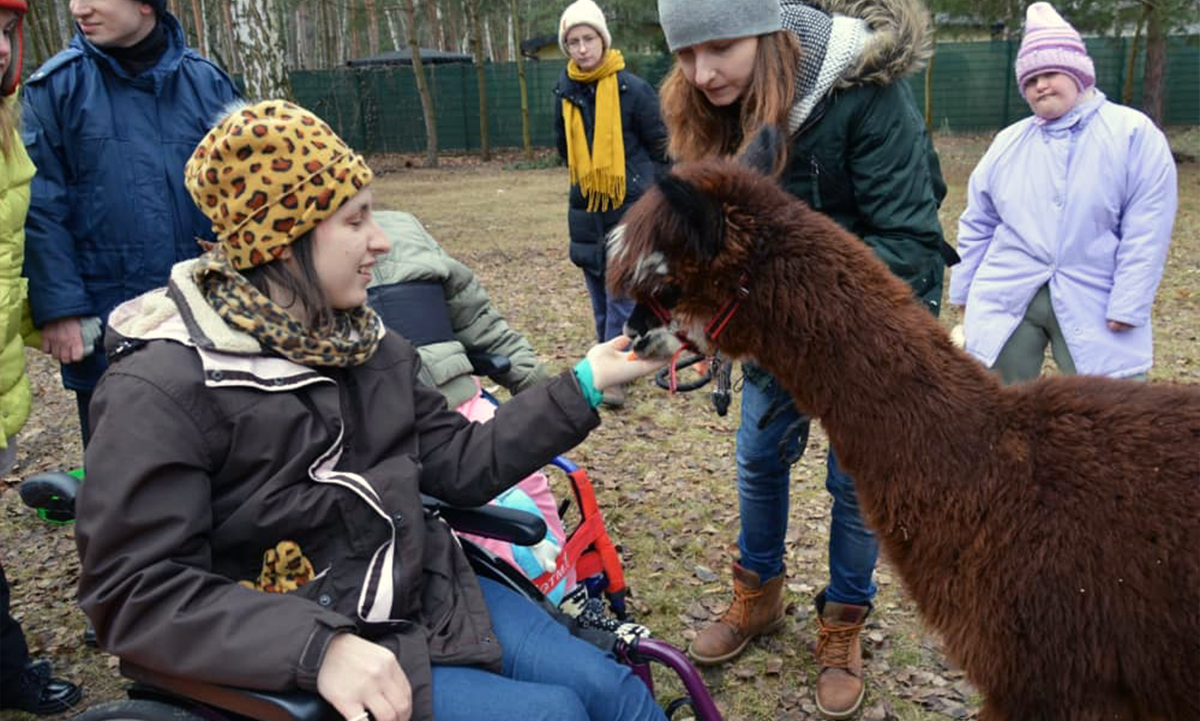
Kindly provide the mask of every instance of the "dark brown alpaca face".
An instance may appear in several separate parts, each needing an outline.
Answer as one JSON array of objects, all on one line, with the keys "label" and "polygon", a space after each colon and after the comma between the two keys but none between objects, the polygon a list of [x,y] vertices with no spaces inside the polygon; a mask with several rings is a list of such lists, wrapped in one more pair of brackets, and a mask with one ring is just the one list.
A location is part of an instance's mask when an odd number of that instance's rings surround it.
[{"label": "dark brown alpaca face", "polygon": [[[770,215],[770,207],[785,201],[777,185],[748,164],[744,158],[739,163],[732,160],[710,160],[678,165],[627,211],[622,224],[608,243],[608,282],[611,289],[638,301],[624,331],[634,339],[634,351],[645,357],[670,357],[681,345],[680,335],[707,355],[716,350],[706,327],[743,295],[748,282],[753,285],[751,261],[766,226],[760,220]],[[720,350],[734,357],[742,356],[746,349],[738,347],[736,332],[729,332],[738,322],[737,312],[720,336]],[[754,303],[752,288],[743,302]],[[671,316],[665,322],[663,309]]]}]

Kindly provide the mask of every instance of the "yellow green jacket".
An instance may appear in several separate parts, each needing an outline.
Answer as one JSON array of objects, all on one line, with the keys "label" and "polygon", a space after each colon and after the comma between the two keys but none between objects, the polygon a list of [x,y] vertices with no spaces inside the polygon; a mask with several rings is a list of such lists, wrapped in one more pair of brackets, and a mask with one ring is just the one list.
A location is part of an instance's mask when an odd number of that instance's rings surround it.
[{"label": "yellow green jacket", "polygon": [[[24,344],[33,342],[34,331],[29,314],[27,295],[27,280],[21,276],[24,257],[24,224],[30,200],[30,182],[36,171],[15,128],[14,140],[9,156],[0,155],[0,448],[6,448],[10,437],[20,430],[30,414],[32,394],[25,368]],[[7,98],[3,102],[16,102],[15,95]]]}]

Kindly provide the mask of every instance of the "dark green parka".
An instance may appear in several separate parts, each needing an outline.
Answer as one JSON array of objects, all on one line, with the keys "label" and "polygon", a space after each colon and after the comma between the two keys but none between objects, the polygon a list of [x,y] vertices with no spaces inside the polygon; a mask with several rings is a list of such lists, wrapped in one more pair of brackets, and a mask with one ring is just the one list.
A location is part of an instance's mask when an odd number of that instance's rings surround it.
[{"label": "dark green parka", "polygon": [[[947,252],[938,211],[946,192],[940,164],[905,77],[920,70],[932,52],[927,12],[919,0],[810,0],[806,2],[781,2],[784,28],[800,39],[801,51],[797,96],[789,118],[790,143],[788,162],[780,180],[786,189],[864,240],[935,316],[940,311]],[[747,379],[765,388],[772,379],[763,369],[748,363],[744,366]]]},{"label": "dark green parka", "polygon": [[[813,4],[833,13],[834,29],[852,17],[864,20],[868,33],[857,56],[818,101],[801,121],[794,110],[789,162],[782,179],[787,189],[864,240],[936,315],[940,307],[944,275],[943,234],[937,211],[947,191],[935,151],[905,77],[921,69],[931,52],[926,12],[918,0],[827,0]],[[805,42],[812,6],[784,3],[785,27],[801,37],[802,66],[813,63],[812,43]],[[824,72],[845,49],[833,46],[842,33],[834,32],[821,60]]]}]

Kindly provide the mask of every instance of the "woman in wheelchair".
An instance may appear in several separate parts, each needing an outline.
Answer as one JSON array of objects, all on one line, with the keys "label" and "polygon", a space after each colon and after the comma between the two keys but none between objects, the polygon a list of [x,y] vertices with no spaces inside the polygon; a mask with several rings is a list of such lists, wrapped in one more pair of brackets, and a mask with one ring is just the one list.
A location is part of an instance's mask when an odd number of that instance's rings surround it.
[{"label": "woman in wheelchair", "polygon": [[477,579],[446,523],[422,509],[421,492],[457,505],[480,505],[581,440],[597,425],[601,391],[654,370],[656,364],[626,358],[624,338],[593,347],[574,369],[524,391],[498,409],[496,423],[471,423],[448,408],[440,392],[417,381],[422,366],[412,345],[385,329],[365,302],[373,265],[389,244],[372,216],[371,170],[317,116],[282,100],[236,108],[204,138],[186,168],[186,184],[221,241],[216,249],[174,267],[168,286],[121,305],[109,319],[110,368],[96,390],[76,531],[81,561],[79,599],[105,649],[135,664],[174,676],[263,690],[314,689],[347,720],[454,719],[664,719],[642,680],[595,647],[574,637],[531,602],[486,579]]}]

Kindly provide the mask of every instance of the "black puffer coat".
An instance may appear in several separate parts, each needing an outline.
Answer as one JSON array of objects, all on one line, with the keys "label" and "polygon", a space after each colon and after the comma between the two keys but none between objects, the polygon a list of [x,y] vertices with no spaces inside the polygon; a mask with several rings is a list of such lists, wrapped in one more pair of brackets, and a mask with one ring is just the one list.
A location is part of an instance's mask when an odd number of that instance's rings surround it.
[{"label": "black puffer coat", "polygon": [[[570,258],[575,265],[592,274],[603,275],[605,270],[605,236],[619,221],[625,210],[648,188],[655,182],[657,175],[667,164],[666,148],[667,131],[660,112],[657,95],[653,87],[643,79],[627,71],[619,71],[617,75],[619,86],[624,149],[626,161],[626,201],[619,207],[603,212],[587,212],[588,203],[577,185],[573,185],[570,192],[568,219],[570,242]],[[557,103],[555,112],[557,146],[560,157],[567,160],[567,138],[561,100],[567,100],[581,109],[590,147],[594,133],[595,109],[595,83],[582,83],[570,79],[564,70],[554,91]]]}]

